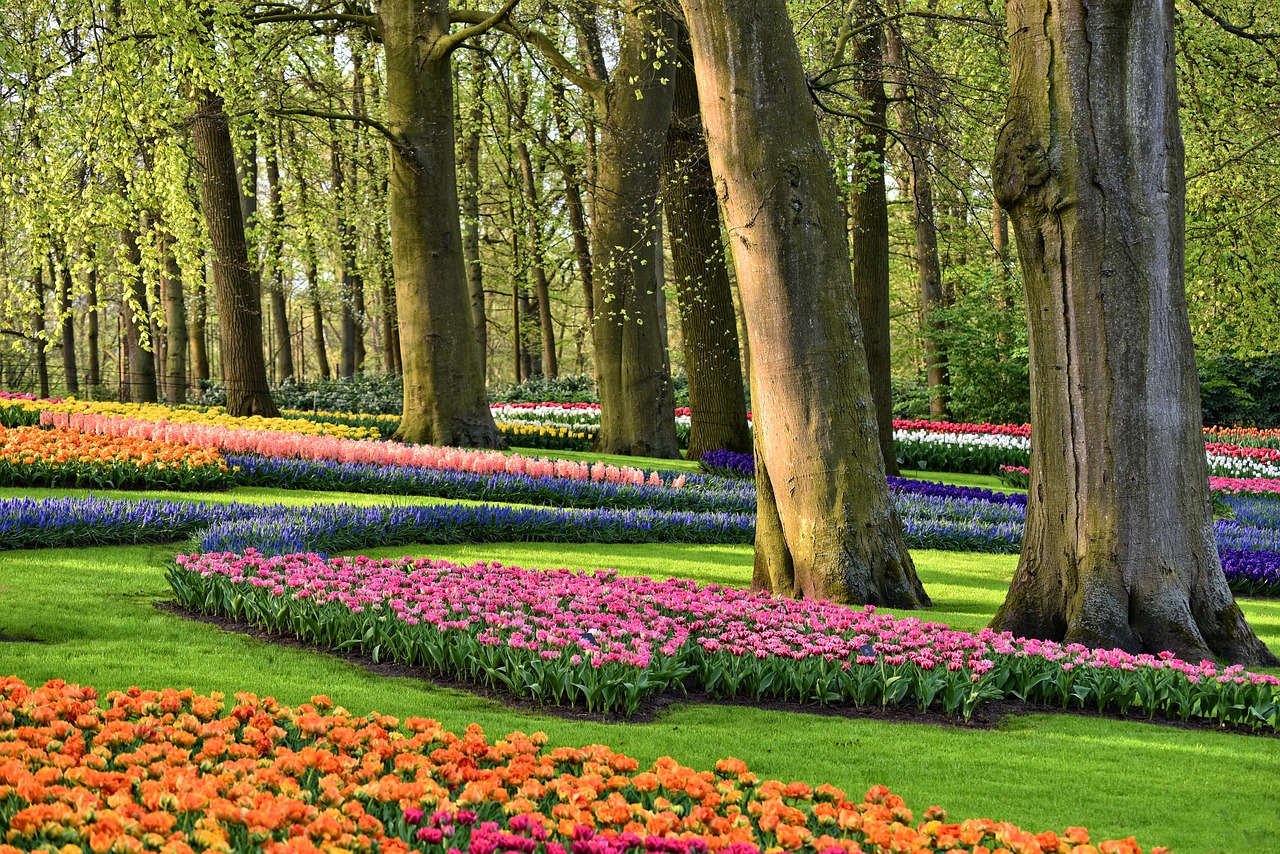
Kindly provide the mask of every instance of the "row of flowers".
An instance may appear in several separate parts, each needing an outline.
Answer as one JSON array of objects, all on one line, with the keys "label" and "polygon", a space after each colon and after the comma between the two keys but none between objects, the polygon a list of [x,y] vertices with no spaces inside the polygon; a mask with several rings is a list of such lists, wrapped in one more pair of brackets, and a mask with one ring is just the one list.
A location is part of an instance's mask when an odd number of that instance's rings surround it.
[{"label": "row of flowers", "polygon": [[219,452],[172,442],[160,442],[142,438],[92,435],[64,428],[44,429],[37,427],[0,427],[0,486],[27,486],[79,488],[90,487],[123,489],[152,488],[185,490],[224,489],[232,484],[233,473]]},{"label": "row of flowers", "polygon": [[799,600],[676,579],[659,582],[607,572],[538,571],[483,562],[468,566],[424,559],[323,558],[313,553],[266,557],[252,550],[242,554],[220,553],[180,556],[167,576],[178,600],[187,607],[330,648],[358,647],[375,658],[420,667],[550,703],[633,714],[648,695],[697,688],[722,698],[865,706],[904,703],[968,718],[982,701],[1000,699],[1217,722],[1280,731],[1280,681],[1276,677],[1176,659],[1172,654],[1141,655],[1021,638],[988,630],[975,634],[950,630],[945,625],[817,600]]},{"label": "row of flowers", "polygon": [[599,744],[581,748],[549,745],[546,734],[517,732],[490,741],[476,724],[458,736],[431,719],[352,714],[321,695],[295,708],[245,692],[233,699],[173,689],[99,693],[93,689],[56,681],[34,688],[13,677],[0,679],[0,721],[13,733],[0,757],[0,854],[74,846],[99,851],[262,851],[268,854],[315,851],[447,852],[547,854],[706,854],[759,854],[764,851],[884,854],[998,850],[1018,854],[1142,854],[1133,838],[1092,844],[1085,828],[1035,834],[987,818],[951,822],[941,808],[930,807],[919,821],[903,800],[876,784],[860,800],[833,786],[762,780],[737,758],[720,759],[711,770],[697,771],[664,756],[649,767]]},{"label": "row of flowers", "polygon": [[531,457],[487,451],[353,439],[267,429],[251,429],[214,424],[140,419],[109,415],[45,411],[41,413],[41,424],[101,435],[132,436],[181,443],[239,455],[254,454],[270,458],[319,460],[486,473],[526,474],[533,477],[552,477],[615,483],[683,486],[687,479],[679,475],[665,478],[656,471],[646,472],[640,468]]}]

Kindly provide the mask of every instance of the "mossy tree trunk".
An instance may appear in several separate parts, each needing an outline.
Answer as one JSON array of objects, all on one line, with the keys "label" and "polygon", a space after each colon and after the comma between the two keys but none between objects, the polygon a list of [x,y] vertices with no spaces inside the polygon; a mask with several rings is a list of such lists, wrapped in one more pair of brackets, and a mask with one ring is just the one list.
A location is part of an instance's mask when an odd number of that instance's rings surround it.
[{"label": "mossy tree trunk", "polygon": [[462,244],[455,156],[452,51],[462,42],[450,36],[449,8],[445,0],[385,0],[379,7],[386,61],[387,126],[396,139],[390,146],[390,210],[392,251],[404,372],[404,412],[396,438],[406,442],[479,447],[505,447],[486,400],[485,381],[473,326]]},{"label": "mossy tree trunk", "polygon": [[811,104],[806,78],[783,0],[742,0],[728,5],[709,0],[681,0],[690,32],[710,157],[732,247],[750,343],[758,494],[755,585],[783,595],[908,608],[929,604],[902,537],[900,522],[886,481],[850,269],[843,209]]},{"label": "mossy tree trunk", "polygon": [[673,115],[667,137],[663,166],[663,208],[671,254],[670,275],[675,286],[689,393],[690,417],[689,460],[699,459],[706,452],[723,449],[749,454],[753,448],[743,388],[737,321],[721,233],[718,204],[699,107],[697,88],[687,30],[680,26],[677,39],[678,66],[673,70],[674,86]]},{"label": "mossy tree trunk", "polygon": [[1197,377],[1184,290],[1184,168],[1174,61],[1174,3],[1105,3],[1094,0],[1017,0],[1008,4],[1012,78],[1006,120],[1000,132],[993,171],[997,198],[1013,223],[1027,297],[1032,397],[1031,479],[1024,546],[1012,586],[992,625],[1016,634],[1139,652],[1171,651],[1190,660],[1213,657],[1246,664],[1277,664],[1276,658],[1251,631],[1227,586],[1216,549],[1209,499]]},{"label": "mossy tree trunk", "polygon": [[659,205],[661,162],[672,110],[671,52],[675,21],[658,7],[635,7],[624,16],[618,62],[599,97],[601,121],[592,222],[593,332],[602,421],[595,445],[599,452],[669,458],[679,458],[673,413],[674,398],[667,352],[663,344],[657,294],[663,285],[657,270],[662,249]]}]

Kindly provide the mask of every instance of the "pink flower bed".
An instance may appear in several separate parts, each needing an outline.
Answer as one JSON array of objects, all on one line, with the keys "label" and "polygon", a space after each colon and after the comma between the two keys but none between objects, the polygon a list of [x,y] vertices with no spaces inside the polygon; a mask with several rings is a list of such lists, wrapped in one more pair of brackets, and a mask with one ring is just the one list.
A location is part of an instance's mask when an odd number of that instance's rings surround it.
[{"label": "pink flower bed", "polygon": [[[526,457],[520,455],[423,445],[407,445],[383,441],[349,439],[280,431],[233,429],[217,425],[142,420],[88,413],[45,412],[41,412],[41,425],[66,427],[83,433],[143,438],[157,441],[178,442],[197,447],[219,450],[227,454],[255,454],[275,458],[293,458],[379,465],[393,465],[485,474],[508,474],[637,485],[663,485],[664,481],[656,471],[647,474],[643,469],[573,461]],[[666,485],[678,488],[684,485],[685,479],[681,475]]]},{"label": "pink flower bed", "polygon": [[1280,493],[1280,479],[1274,478],[1241,478],[1211,477],[1209,479],[1211,491],[1233,494],[1271,494]]},{"label": "pink flower bed", "polygon": [[17,393],[4,391],[0,391],[0,400],[38,401],[44,401],[52,403],[57,403],[61,402],[61,398],[41,398],[34,394],[28,393]]}]

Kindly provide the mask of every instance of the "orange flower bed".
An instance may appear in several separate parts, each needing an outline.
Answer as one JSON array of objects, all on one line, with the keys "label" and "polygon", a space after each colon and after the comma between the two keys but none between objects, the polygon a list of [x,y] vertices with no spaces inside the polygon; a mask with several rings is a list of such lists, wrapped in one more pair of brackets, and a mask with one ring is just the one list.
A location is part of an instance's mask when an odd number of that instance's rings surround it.
[{"label": "orange flower bed", "polygon": [[230,472],[220,452],[172,442],[164,442],[135,437],[97,436],[63,428],[20,427],[14,428],[0,427],[0,485],[15,486],[206,489],[224,488],[230,484]]},{"label": "orange flower bed", "polygon": [[723,759],[710,771],[697,772],[665,757],[642,771],[635,760],[603,746],[547,748],[545,735],[516,733],[490,743],[476,724],[459,737],[431,719],[352,715],[322,696],[294,709],[251,694],[238,694],[229,710],[221,695],[200,696],[189,690],[114,692],[101,699],[93,689],[53,681],[34,689],[13,677],[0,678],[0,854],[38,849],[71,852],[315,851],[618,854],[645,852],[747,854],[764,850],[879,854],[965,851],[989,854],[1141,854],[1133,839],[1091,845],[1084,828],[1035,834],[984,818],[950,823],[941,809],[931,808],[918,823],[900,798],[878,785],[856,802],[836,787],[759,780],[741,760]]}]

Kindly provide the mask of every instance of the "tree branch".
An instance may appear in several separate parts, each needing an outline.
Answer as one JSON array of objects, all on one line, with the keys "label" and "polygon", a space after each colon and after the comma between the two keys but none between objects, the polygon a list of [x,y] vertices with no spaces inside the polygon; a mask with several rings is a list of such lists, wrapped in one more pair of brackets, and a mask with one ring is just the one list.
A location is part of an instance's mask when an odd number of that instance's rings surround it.
[{"label": "tree branch", "polygon": [[[439,40],[432,50],[432,59],[437,60],[443,59],[469,39],[480,36],[502,23],[507,19],[519,0],[505,0],[500,8],[495,12],[482,20]],[[454,15],[454,10],[450,10],[450,23],[456,22]]]},{"label": "tree branch", "polygon": [[270,110],[271,114],[278,116],[306,116],[334,121],[347,121],[358,124],[363,124],[376,130],[393,144],[398,147],[403,145],[403,140],[385,124],[369,116],[300,108]]},{"label": "tree branch", "polygon": [[[564,78],[585,92],[595,95],[603,91],[605,84],[580,71],[572,62],[561,53],[553,40],[539,31],[523,27],[510,20],[501,20],[491,27],[520,39],[527,44],[537,49],[556,69]],[[450,22],[479,24],[491,18],[482,11],[464,9],[450,9]]]},{"label": "tree branch", "polygon": [[1227,33],[1258,43],[1266,41],[1280,39],[1280,32],[1251,32],[1241,27],[1231,23],[1228,19],[1213,10],[1202,0],[1192,0],[1193,5],[1202,13],[1214,22]]}]

